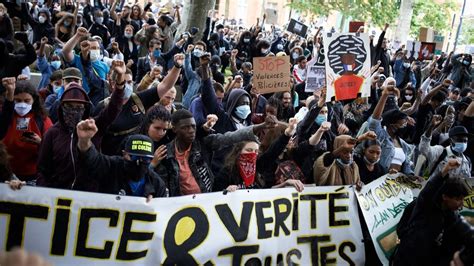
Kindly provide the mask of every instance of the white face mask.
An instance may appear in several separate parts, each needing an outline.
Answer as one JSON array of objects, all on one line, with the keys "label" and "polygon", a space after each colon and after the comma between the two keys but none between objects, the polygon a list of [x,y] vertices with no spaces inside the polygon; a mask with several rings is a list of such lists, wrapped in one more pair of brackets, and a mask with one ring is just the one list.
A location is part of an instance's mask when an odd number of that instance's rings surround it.
[{"label": "white face mask", "polygon": [[124,89],[124,93],[123,97],[124,101],[125,99],[129,99],[131,95],[133,92],[133,84],[126,83]]},{"label": "white face mask", "polygon": [[97,17],[95,21],[97,22],[95,23],[99,23],[97,24],[102,25],[104,20],[104,18],[102,17]]},{"label": "white face mask", "polygon": [[203,51],[199,49],[194,49],[193,51],[193,55],[197,57],[201,57],[203,53]]},{"label": "white face mask", "polygon": [[96,61],[100,59],[100,50],[90,50],[89,52],[90,56],[90,60],[92,61]]},{"label": "white face mask", "polygon": [[405,95],[405,99],[408,101],[409,101],[414,97],[411,95]]},{"label": "white face mask", "polygon": [[292,52],[292,57],[293,59],[297,59],[299,56],[299,54],[294,52],[293,54]]},{"label": "white face mask", "polygon": [[22,102],[20,103],[15,103],[14,109],[19,116],[24,116],[30,112],[32,108],[32,106],[33,105]]},{"label": "white face mask", "polygon": [[45,23],[46,19],[44,16],[39,16],[39,18],[38,19],[41,24]]}]

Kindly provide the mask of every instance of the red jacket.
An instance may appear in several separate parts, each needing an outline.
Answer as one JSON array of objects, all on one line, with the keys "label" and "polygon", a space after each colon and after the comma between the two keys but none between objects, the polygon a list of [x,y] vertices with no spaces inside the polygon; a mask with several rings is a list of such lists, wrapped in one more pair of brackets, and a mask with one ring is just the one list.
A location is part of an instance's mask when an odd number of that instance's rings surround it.
[{"label": "red jacket", "polygon": [[[43,138],[44,134],[52,125],[51,121],[48,116],[43,118],[43,130],[41,131],[35,120],[35,115],[32,111],[23,117],[21,117],[15,112],[14,112],[5,137],[3,141],[11,158],[10,159],[10,165],[14,173],[18,176],[35,176],[37,172],[37,163],[39,151],[39,145],[34,144],[27,142],[21,140],[22,134],[26,131],[34,132],[42,138]],[[6,101],[4,107],[14,109],[14,103]]]}]

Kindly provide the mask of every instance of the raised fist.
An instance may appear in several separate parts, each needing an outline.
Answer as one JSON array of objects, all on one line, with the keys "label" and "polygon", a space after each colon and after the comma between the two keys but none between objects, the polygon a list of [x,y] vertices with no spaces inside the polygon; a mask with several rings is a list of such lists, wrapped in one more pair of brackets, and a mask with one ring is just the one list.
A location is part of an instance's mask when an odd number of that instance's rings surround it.
[{"label": "raised fist", "polygon": [[183,66],[185,57],[184,54],[180,53],[178,55],[177,53],[174,57],[174,62],[180,66]]},{"label": "raised fist", "polygon": [[191,53],[194,49],[194,45],[190,44],[191,45],[188,45],[186,52],[187,53]]},{"label": "raised fist", "polygon": [[79,27],[77,30],[76,34],[81,37],[84,37],[88,35],[88,31],[87,29],[83,27]]},{"label": "raised fist", "polygon": [[7,93],[7,97],[10,96],[11,96],[12,99],[13,97],[16,86],[16,81],[15,77],[8,77],[2,79],[2,84],[4,88],[5,88]]},{"label": "raised fist", "polygon": [[79,139],[90,139],[97,133],[98,129],[95,123],[94,119],[88,119],[81,121],[77,124],[76,128],[77,132],[77,135]]},{"label": "raised fist", "polygon": [[127,69],[125,62],[121,60],[114,60],[113,59],[111,68],[118,74],[122,74],[122,75],[126,73],[126,69]]}]

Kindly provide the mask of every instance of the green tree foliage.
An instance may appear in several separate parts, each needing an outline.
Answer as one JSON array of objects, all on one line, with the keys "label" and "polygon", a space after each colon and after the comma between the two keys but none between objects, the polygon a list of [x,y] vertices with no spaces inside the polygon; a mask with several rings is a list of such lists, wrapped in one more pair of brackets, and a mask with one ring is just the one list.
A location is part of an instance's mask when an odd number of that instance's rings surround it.
[{"label": "green tree foliage", "polygon": [[451,23],[452,13],[457,7],[453,0],[448,0],[441,4],[436,3],[434,0],[416,0],[413,9],[413,17],[411,21],[410,34],[414,37],[418,37],[420,27],[430,28],[436,31],[440,32],[444,32],[449,29]]},{"label": "green tree foliage", "polygon": [[467,45],[474,45],[474,18],[470,18],[472,19],[464,19],[463,22],[461,32],[460,40],[460,44]]},{"label": "green tree foliage", "polygon": [[294,0],[288,5],[292,8],[298,11],[304,15],[307,16],[313,15],[318,16],[328,16],[331,11],[333,10],[333,6],[332,1],[322,0]]},{"label": "green tree foliage", "polygon": [[294,0],[288,5],[292,8],[299,11],[304,15],[327,16],[333,11],[340,12],[343,17],[344,24],[348,19],[360,21],[365,21],[376,26],[383,27],[387,23],[393,23],[397,17],[399,12],[400,0]]}]

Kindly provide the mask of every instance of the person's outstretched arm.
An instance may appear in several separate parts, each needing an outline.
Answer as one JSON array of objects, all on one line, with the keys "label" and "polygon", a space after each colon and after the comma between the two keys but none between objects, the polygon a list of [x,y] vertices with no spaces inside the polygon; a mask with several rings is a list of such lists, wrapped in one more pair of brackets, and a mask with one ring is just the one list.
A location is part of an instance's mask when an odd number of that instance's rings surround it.
[{"label": "person's outstretched arm", "polygon": [[88,32],[86,28],[80,27],[71,39],[69,39],[63,47],[62,52],[64,58],[67,63],[71,63],[74,59],[74,54],[73,50],[74,48],[80,40],[82,38],[88,35]]},{"label": "person's outstretched arm", "polygon": [[161,98],[164,95],[174,86],[178,79],[182,68],[184,63],[184,55],[182,54],[176,54],[174,57],[174,66],[168,73],[160,84],[158,84],[157,89],[158,96]]}]

